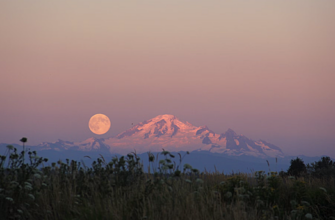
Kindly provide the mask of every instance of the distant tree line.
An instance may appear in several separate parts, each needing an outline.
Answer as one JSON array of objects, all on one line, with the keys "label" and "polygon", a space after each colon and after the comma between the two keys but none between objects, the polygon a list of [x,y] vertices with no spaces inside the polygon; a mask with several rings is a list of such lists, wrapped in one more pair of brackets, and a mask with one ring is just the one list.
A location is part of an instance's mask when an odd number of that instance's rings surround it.
[{"label": "distant tree line", "polygon": [[335,177],[335,161],[332,161],[330,157],[323,157],[318,161],[305,165],[304,161],[300,158],[298,157],[295,159],[291,160],[289,169],[285,172],[282,171],[280,174],[283,176],[288,176],[286,175],[299,177],[302,176],[310,176],[318,178],[328,178]]}]

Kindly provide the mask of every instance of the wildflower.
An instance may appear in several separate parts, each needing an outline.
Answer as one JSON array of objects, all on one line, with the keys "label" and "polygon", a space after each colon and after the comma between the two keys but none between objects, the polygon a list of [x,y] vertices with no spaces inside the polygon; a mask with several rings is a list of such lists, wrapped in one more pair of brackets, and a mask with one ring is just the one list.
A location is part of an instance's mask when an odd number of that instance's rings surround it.
[{"label": "wildflower", "polygon": [[301,204],[309,206],[311,205],[306,201],[301,201]]},{"label": "wildflower", "polygon": [[312,214],[308,213],[305,215],[306,220],[307,219],[313,219]]},{"label": "wildflower", "polygon": [[299,210],[303,210],[304,208],[305,207],[300,205],[296,208]]},{"label": "wildflower", "polygon": [[13,150],[14,148],[14,146],[12,145],[7,145],[7,147],[9,150]]},{"label": "wildflower", "polygon": [[31,185],[26,185],[24,186],[25,190],[28,190],[29,191],[33,189]]},{"label": "wildflower", "polygon": [[176,170],[174,174],[176,176],[180,176],[181,172],[182,171]]},{"label": "wildflower", "polygon": [[227,199],[228,198],[232,197],[232,193],[229,191],[224,195]]},{"label": "wildflower", "polygon": [[192,181],[188,179],[186,179],[184,180],[188,183],[192,183]]},{"label": "wildflower", "polygon": [[8,197],[6,197],[6,201],[7,200],[13,203],[14,203],[14,200],[12,198]]},{"label": "wildflower", "polygon": [[27,142],[27,138],[25,137],[23,137],[19,140],[24,143]]},{"label": "wildflower", "polygon": [[30,194],[28,194],[28,195],[31,200],[35,200],[35,199],[34,195]]},{"label": "wildflower", "polygon": [[164,151],[160,154],[163,154],[165,157],[168,153],[169,154],[171,153],[168,151],[162,150]]},{"label": "wildflower", "polygon": [[192,169],[192,166],[188,164],[184,164],[184,169]]},{"label": "wildflower", "polygon": [[149,157],[149,161],[152,162],[153,162],[155,158],[153,154],[150,154]]},{"label": "wildflower", "polygon": [[199,173],[199,170],[197,169],[192,169],[192,172],[197,173]]}]

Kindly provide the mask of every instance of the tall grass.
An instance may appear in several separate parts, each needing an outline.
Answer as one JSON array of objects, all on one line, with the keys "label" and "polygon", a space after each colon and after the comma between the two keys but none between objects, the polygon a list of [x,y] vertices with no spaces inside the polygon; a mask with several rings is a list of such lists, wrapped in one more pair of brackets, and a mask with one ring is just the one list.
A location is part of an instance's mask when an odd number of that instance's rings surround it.
[{"label": "tall grass", "polygon": [[[207,172],[201,173],[188,164],[182,166],[182,158],[186,155],[173,155],[167,151],[163,151],[159,161],[153,154],[148,153],[148,159],[151,164],[145,173],[141,163],[135,152],[124,157],[114,158],[110,161],[105,161],[103,157],[97,159],[88,167],[76,161],[59,161],[48,166],[43,166],[47,159],[38,157],[36,152],[29,151],[18,153],[17,149],[9,145],[7,155],[0,156],[0,219],[113,219],[117,220],[138,219],[149,219],[160,220],[171,219],[175,220],[194,219],[335,219],[335,178],[323,180],[307,176],[298,178],[290,177],[281,177],[275,172],[266,173],[262,170],[251,174],[226,175],[218,172],[212,173]],[[172,161],[174,157],[180,158],[178,165]],[[29,160],[24,161],[24,154],[29,155]]]}]

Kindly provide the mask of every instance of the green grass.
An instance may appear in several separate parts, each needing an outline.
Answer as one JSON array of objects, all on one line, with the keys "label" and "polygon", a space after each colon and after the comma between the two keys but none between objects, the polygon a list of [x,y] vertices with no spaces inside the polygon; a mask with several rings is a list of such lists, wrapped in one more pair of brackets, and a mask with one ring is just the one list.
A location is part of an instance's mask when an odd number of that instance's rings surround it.
[{"label": "green grass", "polygon": [[[163,150],[164,160],[156,161],[154,156],[149,153],[150,166],[145,171],[151,170],[152,175],[144,171],[139,159],[135,153],[119,158],[115,158],[111,161],[105,161],[103,157],[99,158],[89,167],[74,161],[69,161],[54,163],[50,166],[42,166],[48,160],[38,157],[36,152],[23,151],[19,154],[16,149],[9,145],[7,155],[0,157],[0,219],[111,219],[120,220],[135,219],[172,220],[221,219],[335,219],[335,178],[324,179],[307,176],[297,178],[291,177],[280,177],[276,172],[268,173],[261,171],[231,176],[219,172],[211,173],[201,173],[190,165],[186,164],[180,169],[170,160],[175,157],[180,158],[180,166],[183,155],[175,155]],[[24,161],[24,154],[29,155],[29,160]]]}]

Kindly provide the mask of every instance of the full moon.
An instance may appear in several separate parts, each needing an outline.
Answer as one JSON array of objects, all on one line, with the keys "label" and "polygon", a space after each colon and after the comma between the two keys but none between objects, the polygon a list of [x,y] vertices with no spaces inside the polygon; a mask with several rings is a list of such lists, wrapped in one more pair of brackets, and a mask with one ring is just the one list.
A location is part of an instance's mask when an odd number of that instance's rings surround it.
[{"label": "full moon", "polygon": [[111,124],[109,119],[106,115],[102,114],[96,114],[92,116],[89,121],[89,129],[94,133],[100,135],[105,134],[109,129]]}]

